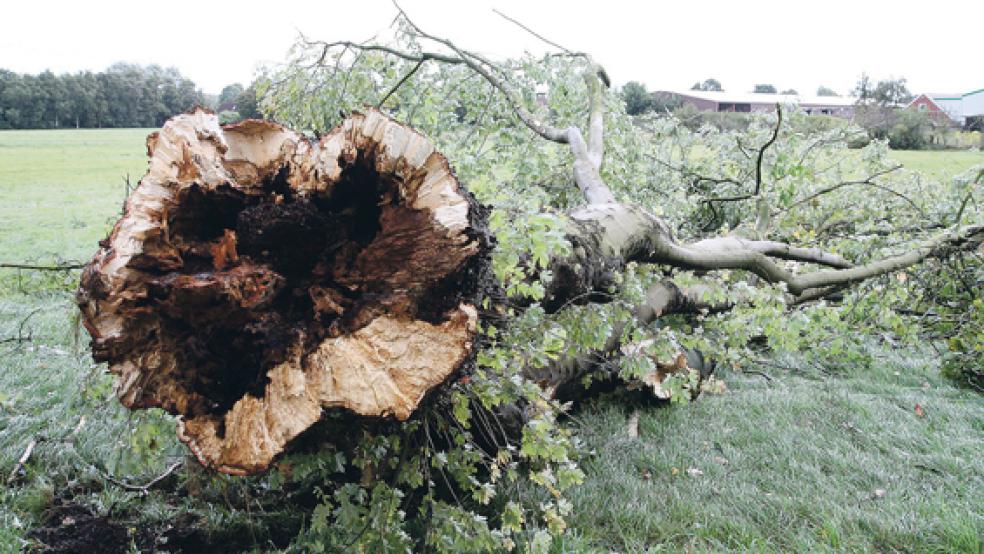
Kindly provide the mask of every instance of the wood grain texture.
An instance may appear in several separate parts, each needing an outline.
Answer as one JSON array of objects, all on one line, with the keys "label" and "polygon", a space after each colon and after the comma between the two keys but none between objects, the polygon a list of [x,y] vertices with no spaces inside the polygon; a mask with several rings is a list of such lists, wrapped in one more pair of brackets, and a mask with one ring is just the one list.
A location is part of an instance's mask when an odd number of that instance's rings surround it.
[{"label": "wood grain texture", "polygon": [[316,142],[272,122],[252,120],[221,128],[215,115],[201,109],[175,117],[148,138],[149,170],[126,203],[124,213],[84,271],[77,296],[96,361],[106,361],[117,379],[116,393],[128,408],[159,407],[179,416],[178,434],[203,464],[234,475],[261,472],[294,438],[318,421],[324,409],[346,409],[367,417],[410,418],[428,392],[444,382],[472,358],[478,320],[475,307],[488,272],[490,241],[484,224],[485,212],[457,181],[446,160],[422,135],[376,111],[355,114]]}]

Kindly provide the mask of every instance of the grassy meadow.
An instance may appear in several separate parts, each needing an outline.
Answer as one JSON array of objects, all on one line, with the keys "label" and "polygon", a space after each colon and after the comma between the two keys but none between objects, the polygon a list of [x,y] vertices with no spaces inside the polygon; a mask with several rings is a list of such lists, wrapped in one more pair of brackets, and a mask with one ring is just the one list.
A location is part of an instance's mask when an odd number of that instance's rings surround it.
[{"label": "grassy meadow", "polygon": [[942,151],[893,151],[890,157],[896,160],[907,169],[923,173],[926,177],[944,178],[962,173],[974,165],[984,163],[984,151],[978,150]]},{"label": "grassy meadow", "polygon": [[0,260],[36,261],[81,260],[92,254],[95,242],[102,238],[120,209],[125,193],[125,179],[128,174],[134,186],[146,168],[145,139],[152,129],[86,129],[82,130],[56,130],[0,131]]},{"label": "grassy meadow", "polygon": [[[574,508],[568,535],[554,547],[556,552],[984,552],[984,397],[941,378],[933,350],[903,350],[872,342],[872,363],[865,367],[828,367],[806,358],[768,359],[749,366],[746,373],[722,372],[728,391],[686,405],[642,406],[638,438],[629,438],[625,425],[635,406],[620,397],[593,400],[576,413],[587,483],[570,493]],[[237,478],[202,476],[191,462],[166,486],[143,495],[118,484],[147,482],[186,452],[171,436],[169,418],[155,412],[127,413],[116,402],[103,367],[92,363],[74,317],[73,290],[78,275],[0,269],[0,478],[12,481],[0,491],[0,552],[17,552],[32,546],[31,529],[65,525],[65,505],[84,505],[96,516],[111,516],[128,522],[120,537],[106,536],[135,549],[157,544],[146,534],[183,520],[218,537],[256,542],[258,552],[273,547],[261,529],[269,527],[262,505],[254,512],[224,510],[236,490]],[[0,132],[0,262],[86,261],[119,213],[127,173],[135,185],[145,166],[144,129]],[[955,174],[984,159],[981,152],[895,152],[894,158],[931,178]],[[13,470],[30,443],[36,444],[22,469]],[[176,487],[192,498],[175,500]]]}]

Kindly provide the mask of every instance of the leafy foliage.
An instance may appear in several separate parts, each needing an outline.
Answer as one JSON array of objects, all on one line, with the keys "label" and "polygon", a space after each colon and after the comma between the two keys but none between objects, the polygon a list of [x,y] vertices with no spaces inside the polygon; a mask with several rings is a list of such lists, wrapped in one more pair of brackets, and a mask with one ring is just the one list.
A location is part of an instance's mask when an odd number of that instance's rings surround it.
[{"label": "leafy foliage", "polygon": [[622,92],[626,105],[626,112],[630,115],[637,115],[652,109],[653,105],[653,101],[651,96],[644,84],[635,81],[631,81],[622,86]]},{"label": "leafy foliage", "polygon": [[904,105],[912,100],[915,96],[908,90],[905,77],[894,78],[878,81],[877,84],[872,84],[871,78],[864,72],[859,78],[853,93],[858,99],[859,104],[875,104],[882,107],[897,106]]},{"label": "leafy foliage", "polygon": [[[385,100],[384,107],[428,136],[456,165],[456,171],[483,203],[493,206],[492,226],[499,239],[494,270],[511,297],[524,296],[535,304],[519,313],[503,307],[506,326],[485,328],[489,341],[478,357],[479,371],[454,387],[451,425],[441,429],[444,447],[428,444],[407,454],[426,475],[419,481],[340,483],[324,499],[307,536],[317,544],[340,544],[312,537],[371,528],[355,540],[363,548],[425,543],[435,550],[536,549],[564,532],[570,507],[563,492],[583,479],[574,457],[576,438],[557,422],[559,413],[524,376],[523,368],[596,351],[618,325],[631,343],[652,340],[651,355],[626,359],[621,371],[627,379],[653,370],[652,360],[681,347],[697,349],[732,368],[742,368],[764,345],[776,352],[800,352],[833,367],[867,367],[873,362],[859,330],[912,342],[922,340],[920,328],[899,311],[921,294],[911,281],[886,277],[845,292],[840,303],[819,302],[791,311],[782,287],[762,286],[741,271],[709,275],[673,274],[676,283],[709,283],[721,299],[738,298],[730,313],[666,318],[653,328],[634,328],[630,313],[648,286],[665,276],[658,268],[629,265],[609,303],[587,309],[575,306],[549,316],[534,303],[542,296],[548,255],[567,248],[559,213],[581,203],[569,174],[570,154],[562,147],[541,141],[515,120],[505,99],[470,71],[457,65],[427,64],[395,90],[391,90],[417,63],[375,52],[325,49],[316,44],[299,43],[289,64],[265,75],[261,85],[264,112],[290,125],[318,132],[331,128],[341,113]],[[688,126],[677,119],[652,114],[631,118],[621,97],[606,94],[606,161],[601,175],[620,199],[645,206],[668,219],[681,237],[692,240],[728,231],[826,249],[859,261],[877,258],[915,243],[953,211],[953,204],[929,203],[929,187],[938,187],[909,172],[893,172],[887,143],[876,140],[860,151],[849,151],[848,143],[863,131],[838,120],[815,118],[790,108],[775,147],[764,152],[762,194],[743,202],[719,202],[715,198],[740,195],[755,187],[756,152],[774,131],[774,115],[749,118],[747,128],[735,130]],[[562,126],[582,123],[587,103],[578,59],[529,56],[502,64],[512,86],[521,93],[527,109]],[[530,406],[535,415],[524,424],[521,444],[511,444],[494,430],[499,408],[517,402]],[[679,399],[698,393],[694,373],[684,373],[666,382]],[[509,493],[533,485],[547,501],[532,503]],[[419,51],[421,45],[398,31],[392,44],[402,50]],[[377,466],[396,455],[394,449],[356,463]],[[548,84],[547,106],[534,103],[533,90]],[[408,424],[402,431],[441,424],[432,419]],[[362,444],[395,440],[390,436],[367,437]],[[720,91],[719,83],[709,80],[697,88]],[[422,504],[411,506],[407,499],[423,493]],[[919,273],[931,280],[932,267]],[[864,182],[887,173],[883,180]]]},{"label": "leafy foliage", "polygon": [[[650,373],[681,348],[697,349],[737,374],[765,354],[795,355],[827,371],[852,374],[874,367],[873,340],[901,346],[946,340],[948,367],[980,367],[980,263],[973,255],[945,265],[938,261],[841,291],[841,297],[792,307],[782,286],[765,286],[745,272],[694,273],[632,263],[616,276],[607,304],[570,306],[552,315],[537,304],[550,277],[547,259],[568,250],[564,213],[582,202],[571,180],[569,150],[537,138],[516,121],[503,97],[462,66],[427,63],[393,91],[417,64],[375,52],[326,51],[316,44],[298,43],[288,65],[270,70],[255,86],[262,111],[289,125],[318,134],[336,125],[342,113],[378,104],[425,134],[452,160],[460,177],[492,212],[490,224],[499,241],[492,266],[511,302],[483,306],[483,340],[474,372],[457,380],[406,423],[353,421],[342,414],[328,414],[324,425],[342,430],[331,443],[320,443],[284,458],[275,472],[243,480],[190,470],[180,484],[190,499],[182,508],[203,527],[224,530],[226,540],[252,534],[251,542],[298,552],[431,550],[449,552],[562,550],[573,518],[571,497],[596,458],[569,424],[569,406],[557,406],[523,370],[596,353],[618,329],[624,343],[642,352],[609,369],[630,380]],[[887,143],[877,139],[858,151],[847,147],[862,131],[841,121],[813,117],[788,108],[775,145],[762,151],[762,181],[759,195],[732,202],[719,199],[746,195],[756,186],[757,154],[777,127],[775,115],[748,117],[740,128],[727,128],[652,114],[630,117],[617,93],[606,94],[606,160],[601,173],[618,198],[663,215],[681,240],[690,241],[731,232],[831,251],[860,262],[907,249],[939,228],[981,220],[981,207],[972,200],[980,181],[979,169],[948,182],[895,169]],[[76,401],[115,426],[99,431],[110,436],[119,428],[118,456],[81,444],[84,470],[60,471],[44,487],[10,492],[23,507],[45,505],[45,496],[70,485],[67,474],[98,481],[110,475],[160,469],[160,458],[179,449],[168,429],[168,418],[152,411],[131,418],[97,400],[110,396],[109,379],[94,374]],[[587,102],[578,58],[525,56],[502,64],[529,111],[560,126],[583,124]],[[681,286],[705,285],[709,301],[733,301],[730,312],[665,317],[651,325],[636,325],[631,314],[650,286],[668,276]],[[687,371],[665,382],[677,401],[700,394],[695,373]],[[413,52],[422,46],[398,31],[392,44]],[[49,433],[69,437],[75,423],[66,416]],[[119,492],[100,490],[95,502],[115,507]],[[79,463],[67,448],[53,454],[66,465]],[[272,496],[305,509],[302,515],[269,501]],[[537,104],[533,91],[549,86],[545,107]],[[124,497],[119,509],[140,510],[134,497]],[[835,530],[824,529],[824,542],[836,548]],[[36,468],[28,468],[32,478],[46,480]],[[521,424],[518,435],[505,430]]]},{"label": "leafy foliage", "polygon": [[720,82],[713,78],[709,78],[702,82],[698,82],[694,84],[691,88],[691,90],[709,91],[722,91],[724,90]]}]

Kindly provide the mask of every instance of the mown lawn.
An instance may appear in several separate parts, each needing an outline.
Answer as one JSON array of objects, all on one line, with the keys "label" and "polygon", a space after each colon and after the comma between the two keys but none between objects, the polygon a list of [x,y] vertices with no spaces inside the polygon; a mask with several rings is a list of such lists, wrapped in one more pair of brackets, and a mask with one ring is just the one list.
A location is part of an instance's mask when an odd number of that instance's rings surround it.
[{"label": "mown lawn", "polygon": [[892,151],[890,158],[895,159],[907,169],[920,172],[929,177],[944,178],[959,175],[975,165],[984,163],[984,151],[976,150],[961,150],[959,151]]},{"label": "mown lawn", "polygon": [[152,129],[105,129],[101,130],[58,130],[0,131],[0,261],[11,259],[22,261],[82,260],[93,253],[95,243],[104,236],[120,210],[125,194],[125,179],[128,174],[132,185],[136,185],[146,168],[145,139]]},{"label": "mown lawn", "polygon": [[[768,360],[748,373],[723,372],[727,393],[671,407],[642,406],[639,438],[629,438],[625,425],[634,405],[622,397],[592,401],[576,414],[587,481],[570,495],[574,505],[568,536],[555,547],[557,552],[770,551],[827,552],[982,552],[984,538],[984,397],[940,378],[933,350],[902,349],[873,340],[871,367],[830,368],[798,358]],[[25,467],[0,494],[0,553],[22,550],[29,530],[50,519],[53,505],[70,497],[104,515],[128,509],[165,521],[181,508],[159,491],[144,497],[106,481],[145,482],[185,452],[170,436],[168,418],[152,413],[127,414],[114,399],[103,367],[92,364],[74,318],[72,294],[77,271],[63,275],[7,271],[0,274],[0,389],[0,477],[5,481],[31,440],[37,443]],[[145,165],[143,140],[148,130],[0,132],[0,261],[86,260],[119,212],[127,172],[135,185]],[[954,174],[984,159],[984,154],[964,152],[899,152],[892,154],[908,167],[933,175]],[[218,510],[194,515],[195,524],[245,534]],[[236,478],[218,480],[228,495]],[[141,532],[131,527],[131,539]]]},{"label": "mown lawn", "polygon": [[957,389],[940,377],[932,350],[921,352],[874,346],[876,365],[827,374],[796,359],[783,360],[784,369],[769,365],[749,368],[769,375],[724,373],[730,391],[721,396],[705,396],[689,406],[643,411],[638,439],[627,436],[626,422],[630,409],[602,401],[578,416],[588,424],[582,435],[595,453],[585,465],[587,482],[572,494],[576,511],[570,523],[576,531],[568,547],[578,551],[657,552],[661,551],[772,552],[980,552],[984,545],[984,401],[978,393]]}]

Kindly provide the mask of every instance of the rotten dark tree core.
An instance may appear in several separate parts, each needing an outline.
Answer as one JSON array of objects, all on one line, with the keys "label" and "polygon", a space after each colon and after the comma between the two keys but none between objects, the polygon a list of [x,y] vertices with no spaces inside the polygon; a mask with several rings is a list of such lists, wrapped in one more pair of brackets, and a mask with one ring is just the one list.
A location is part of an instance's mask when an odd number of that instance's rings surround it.
[{"label": "rotten dark tree core", "polygon": [[77,297],[97,360],[106,361],[117,378],[117,395],[130,408],[160,407],[180,417],[178,434],[203,464],[234,475],[263,471],[292,439],[319,420],[325,408],[344,408],[364,416],[408,418],[427,392],[441,384],[473,357],[478,315],[475,307],[487,277],[489,245],[484,212],[458,182],[443,155],[416,132],[375,111],[354,115],[316,143],[273,123],[253,120],[222,128],[212,113],[200,110],[174,118],[148,138],[149,170],[126,204],[125,212],[83,273]]}]

